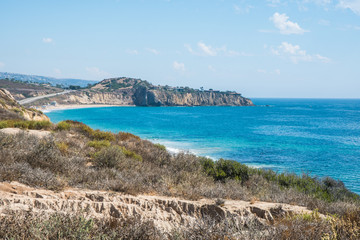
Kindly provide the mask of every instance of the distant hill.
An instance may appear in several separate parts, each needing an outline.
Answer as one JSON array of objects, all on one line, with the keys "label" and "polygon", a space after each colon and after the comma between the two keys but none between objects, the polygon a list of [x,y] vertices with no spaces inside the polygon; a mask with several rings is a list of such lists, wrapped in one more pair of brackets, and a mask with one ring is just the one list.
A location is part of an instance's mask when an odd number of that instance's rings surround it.
[{"label": "distant hill", "polygon": [[0,79],[0,88],[3,88],[9,91],[13,96],[16,100],[20,100],[26,98],[34,97],[49,94],[60,92],[61,92],[65,91],[61,88],[53,87],[46,83],[30,83],[17,80]]},{"label": "distant hill", "polygon": [[91,80],[73,79],[61,79],[50,77],[41,76],[12,73],[4,72],[0,72],[0,79],[12,79],[25,82],[42,83],[48,83],[53,86],[60,85],[64,87],[68,87],[71,85],[85,87],[89,84],[94,84],[98,82],[96,81]]}]

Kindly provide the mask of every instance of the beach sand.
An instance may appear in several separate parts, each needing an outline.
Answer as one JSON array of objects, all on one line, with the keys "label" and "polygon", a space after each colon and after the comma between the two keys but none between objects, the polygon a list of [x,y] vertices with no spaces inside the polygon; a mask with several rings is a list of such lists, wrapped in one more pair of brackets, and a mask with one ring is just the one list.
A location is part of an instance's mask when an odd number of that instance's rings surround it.
[{"label": "beach sand", "polygon": [[44,113],[56,110],[61,110],[74,109],[89,108],[108,107],[132,107],[136,105],[117,105],[99,104],[76,104],[60,105],[61,104],[54,106],[47,106],[44,108],[40,108],[38,109],[44,112]]}]

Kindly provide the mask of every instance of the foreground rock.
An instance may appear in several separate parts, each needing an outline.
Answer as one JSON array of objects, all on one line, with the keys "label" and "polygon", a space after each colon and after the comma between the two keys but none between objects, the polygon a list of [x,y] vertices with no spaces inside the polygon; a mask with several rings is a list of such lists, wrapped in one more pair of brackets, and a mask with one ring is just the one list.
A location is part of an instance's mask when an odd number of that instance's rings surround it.
[{"label": "foreground rock", "polygon": [[169,197],[143,195],[133,196],[112,192],[77,189],[67,189],[61,192],[54,192],[49,190],[39,189],[35,189],[16,182],[7,183],[3,181],[0,185],[0,215],[12,214],[18,212],[32,211],[37,213],[46,214],[57,213],[76,214],[80,213],[86,215],[87,217],[101,219],[110,217],[120,219],[126,219],[130,217],[137,217],[144,221],[149,220],[153,221],[156,227],[166,232],[168,232],[175,228],[191,226],[202,219],[209,218],[215,221],[227,218],[235,218],[243,224],[254,222],[265,225],[273,222],[276,218],[291,214],[306,213],[311,212],[304,207],[282,204],[263,202],[256,202],[252,204],[249,202],[237,200],[226,200],[222,205],[216,205],[214,200],[207,199],[203,199],[196,201],[192,201]]}]

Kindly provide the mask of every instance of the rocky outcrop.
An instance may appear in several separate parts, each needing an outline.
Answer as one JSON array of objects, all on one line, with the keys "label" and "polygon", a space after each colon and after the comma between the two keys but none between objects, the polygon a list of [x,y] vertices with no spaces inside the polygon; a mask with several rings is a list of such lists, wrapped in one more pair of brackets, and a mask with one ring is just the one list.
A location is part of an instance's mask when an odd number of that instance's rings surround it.
[{"label": "rocky outcrop", "polygon": [[17,102],[14,98],[10,93],[10,92],[5,89],[0,89],[0,104],[1,116],[5,116],[2,120],[7,116],[10,116],[10,119],[14,118],[14,113],[18,115],[18,118],[22,118],[28,120],[45,121],[49,121],[49,118],[44,114],[42,112],[35,109],[31,109],[25,108],[19,104]]},{"label": "rocky outcrop", "polygon": [[99,104],[120,105],[134,105],[131,91],[128,92],[126,91],[107,92],[97,91],[84,90],[82,91],[78,91],[63,95],[51,98],[51,101],[55,101],[60,104]]},{"label": "rocky outcrop", "polygon": [[146,87],[138,87],[134,95],[134,101],[135,105],[142,106],[254,106],[251,100],[243,97],[239,94],[235,93],[229,93],[217,91],[197,91],[181,92],[173,90],[174,91],[169,91],[162,89],[150,89]]},{"label": "rocky outcrop", "polygon": [[276,218],[299,213],[307,213],[311,212],[304,207],[282,204],[263,202],[256,202],[252,204],[249,202],[237,200],[227,200],[221,205],[216,205],[214,200],[208,199],[203,199],[196,201],[185,200],[171,197],[142,195],[134,196],[111,192],[86,190],[82,189],[70,189],[60,192],[55,192],[48,190],[31,188],[22,184],[15,182],[10,183],[0,183],[0,215],[4,215],[19,211],[31,211],[44,214],[48,213],[85,214],[89,217],[101,219],[111,217],[113,218],[124,219],[131,217],[136,217],[142,220],[152,220],[158,228],[169,232],[175,228],[190,226],[204,218],[209,218],[216,221],[228,218],[235,219],[245,225],[250,222],[257,222],[257,224],[271,224]]},{"label": "rocky outcrop", "polygon": [[170,91],[162,89],[153,89],[142,86],[137,86],[139,87],[128,89],[121,89],[114,91],[99,91],[83,90],[64,95],[51,98],[50,101],[55,101],[61,104],[97,104],[120,105],[152,106],[254,106],[251,100],[243,97],[239,94],[235,93],[230,93],[210,91],[200,91],[184,92]]}]

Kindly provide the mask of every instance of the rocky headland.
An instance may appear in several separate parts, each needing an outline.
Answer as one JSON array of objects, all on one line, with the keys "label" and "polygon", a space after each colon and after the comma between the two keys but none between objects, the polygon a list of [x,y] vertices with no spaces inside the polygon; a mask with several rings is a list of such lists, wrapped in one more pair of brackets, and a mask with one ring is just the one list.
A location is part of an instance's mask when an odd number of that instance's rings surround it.
[{"label": "rocky headland", "polygon": [[42,105],[55,101],[59,104],[63,105],[72,104],[100,104],[112,105],[159,106],[252,106],[254,105],[250,99],[244,97],[239,93],[228,91],[227,92],[212,90],[202,90],[185,87],[156,86],[142,80],[122,77],[124,78],[116,78],[106,79],[90,87],[76,90],[70,93],[45,99],[31,104]]}]

